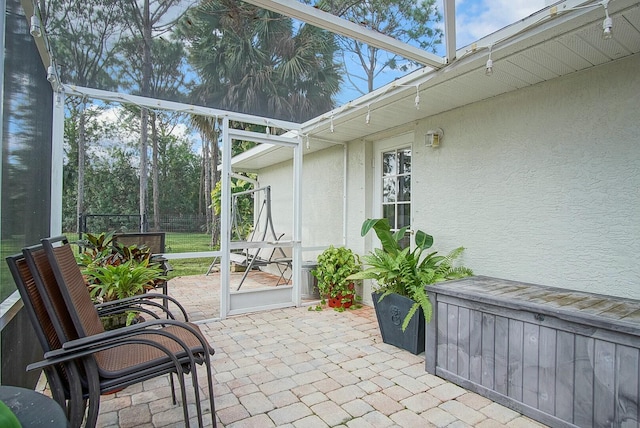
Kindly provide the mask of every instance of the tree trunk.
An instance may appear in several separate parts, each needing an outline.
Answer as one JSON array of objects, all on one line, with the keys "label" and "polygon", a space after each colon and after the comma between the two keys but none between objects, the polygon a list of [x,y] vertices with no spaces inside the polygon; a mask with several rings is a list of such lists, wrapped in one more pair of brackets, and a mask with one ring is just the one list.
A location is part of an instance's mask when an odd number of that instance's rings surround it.
[{"label": "tree trunk", "polygon": [[206,219],[207,229],[207,233],[210,234],[211,232],[212,218],[211,214],[212,212],[210,205],[211,205],[211,173],[210,150],[210,144],[209,139],[205,137],[203,140],[203,149],[204,171],[204,196]]}]

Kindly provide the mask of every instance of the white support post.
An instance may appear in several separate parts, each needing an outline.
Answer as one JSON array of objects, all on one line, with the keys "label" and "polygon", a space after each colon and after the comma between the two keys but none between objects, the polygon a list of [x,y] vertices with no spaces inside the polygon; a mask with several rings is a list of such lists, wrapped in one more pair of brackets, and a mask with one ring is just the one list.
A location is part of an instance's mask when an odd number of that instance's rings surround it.
[{"label": "white support post", "polygon": [[293,282],[294,286],[293,291],[293,300],[296,306],[301,306],[301,277],[302,255],[302,186],[303,152],[302,135],[297,136],[298,143],[294,148],[293,177],[293,230]]},{"label": "white support post", "polygon": [[231,199],[230,179],[231,177],[231,143],[229,129],[229,118],[224,115],[222,127],[222,165],[221,204],[220,245],[221,249],[220,264],[220,277],[221,281],[220,298],[220,318],[225,319],[228,315],[230,308],[230,242],[231,238],[230,231]]},{"label": "white support post", "polygon": [[445,59],[431,53],[365,27],[295,0],[245,0],[247,2],[265,9],[273,11],[289,17],[295,18],[312,25],[362,42],[367,44],[401,56],[418,63],[438,69],[445,64]]},{"label": "white support post", "polygon": [[62,207],[63,189],[64,141],[64,108],[65,96],[62,88],[58,88],[53,94],[52,138],[51,147],[51,181],[50,198],[51,202],[50,223],[50,236],[56,236],[62,234]]},{"label": "white support post", "polygon": [[456,58],[456,36],[455,13],[455,0],[444,0],[444,11],[445,33],[446,55],[447,62],[450,63]]}]

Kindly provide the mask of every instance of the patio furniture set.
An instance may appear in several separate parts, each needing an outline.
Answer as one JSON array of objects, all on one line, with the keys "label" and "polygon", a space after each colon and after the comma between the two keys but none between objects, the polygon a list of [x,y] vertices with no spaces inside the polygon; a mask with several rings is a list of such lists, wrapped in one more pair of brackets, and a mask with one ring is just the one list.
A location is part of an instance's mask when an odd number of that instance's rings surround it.
[{"label": "patio furniture set", "polygon": [[[636,426],[640,420],[640,301],[567,290],[481,276],[470,277],[431,285],[427,289],[434,315],[424,334],[426,371],[553,427]],[[158,376],[170,374],[172,398],[176,405],[174,373],[179,381],[185,422],[188,427],[190,418],[185,388],[185,376],[192,375],[198,424],[204,426],[197,371],[199,365],[205,368],[213,427],[216,423],[210,357],[214,352],[196,325],[189,323],[186,310],[176,299],[164,294],[150,293],[118,301],[94,305],[66,237],[44,239],[40,245],[24,248],[22,253],[6,258],[44,353],[44,360],[30,365],[29,369],[44,369],[53,397],[65,410],[72,426],[96,426],[101,396]],[[107,332],[102,328],[99,315],[132,309],[151,315],[153,320]],[[177,321],[167,304],[175,305],[183,321]]]},{"label": "patio furniture set", "polygon": [[[96,426],[101,395],[116,392],[130,385],[170,373],[173,403],[177,402],[174,385],[174,373],[179,381],[185,424],[189,427],[189,413],[184,378],[191,374],[199,427],[204,425],[198,380],[197,365],[205,368],[211,414],[215,415],[210,357],[214,352],[196,324],[189,323],[183,307],[174,299],[167,295],[147,293],[136,297],[94,305],[70,245],[65,237],[43,239],[41,244],[23,249],[22,253],[6,258],[36,334],[44,352],[44,360],[30,365],[27,370],[44,369],[53,397],[66,411],[72,428],[81,426],[86,414],[85,427]],[[110,331],[105,331],[99,317],[101,313],[125,312],[131,310],[142,311],[155,319]],[[155,302],[156,298],[176,304],[185,321],[178,321],[169,309]],[[158,309],[164,309],[163,319],[157,313]],[[216,425],[215,416],[212,423]]]}]

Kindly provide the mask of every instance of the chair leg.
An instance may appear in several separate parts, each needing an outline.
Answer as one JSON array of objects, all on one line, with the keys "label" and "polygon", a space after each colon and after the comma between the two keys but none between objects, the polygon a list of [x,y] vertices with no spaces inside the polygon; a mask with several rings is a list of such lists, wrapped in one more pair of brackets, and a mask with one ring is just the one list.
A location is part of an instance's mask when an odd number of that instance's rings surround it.
[{"label": "chair leg", "polygon": [[71,363],[66,365],[66,371],[70,382],[69,389],[69,397],[67,409],[70,426],[73,428],[81,426],[87,409],[87,401],[82,394],[84,394],[81,385],[81,377],[75,364]]},{"label": "chair leg", "polygon": [[171,388],[172,400],[173,405],[175,405],[177,404],[177,400],[175,390],[175,384],[173,376],[173,372],[169,374],[170,378],[170,384]]},{"label": "chair leg", "polygon": [[209,397],[211,414],[212,420],[212,424],[213,428],[217,428],[216,417],[213,388],[213,375],[210,364],[210,360],[205,362],[207,379]]},{"label": "chair leg", "polygon": [[96,427],[100,404],[100,385],[99,376],[97,372],[98,370],[94,362],[85,360],[85,369],[87,381],[88,397],[89,404],[85,424],[85,428],[94,428]]},{"label": "chair leg", "polygon": [[[198,427],[203,427],[202,408],[200,401],[199,382],[198,384],[197,371],[195,364],[192,368],[192,381],[193,385],[196,408],[198,423]],[[188,403],[184,402],[185,406]]]}]

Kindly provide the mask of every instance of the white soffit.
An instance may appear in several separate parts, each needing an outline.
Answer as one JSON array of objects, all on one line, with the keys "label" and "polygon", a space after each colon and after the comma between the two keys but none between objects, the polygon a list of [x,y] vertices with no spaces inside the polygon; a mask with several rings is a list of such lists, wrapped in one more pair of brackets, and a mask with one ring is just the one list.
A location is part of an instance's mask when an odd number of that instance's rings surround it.
[{"label": "white soffit", "polygon": [[[302,133],[337,142],[346,142],[360,138],[372,139],[376,133],[495,96],[639,53],[640,49],[640,2],[636,0],[616,0],[609,3],[609,10],[614,22],[614,39],[608,40],[602,39],[602,23],[605,15],[602,6],[562,13],[550,18],[548,8],[522,21],[539,22],[526,31],[518,25],[497,32],[477,42],[476,50],[472,51],[470,47],[458,51],[458,59],[440,70],[421,69],[373,92],[302,124]],[[493,44],[492,51],[494,75],[485,76],[485,64],[488,58],[488,45]],[[415,105],[416,87],[419,87],[420,101],[419,110]],[[367,110],[371,111],[369,124],[364,123]],[[332,115],[334,132],[329,130]]]}]

